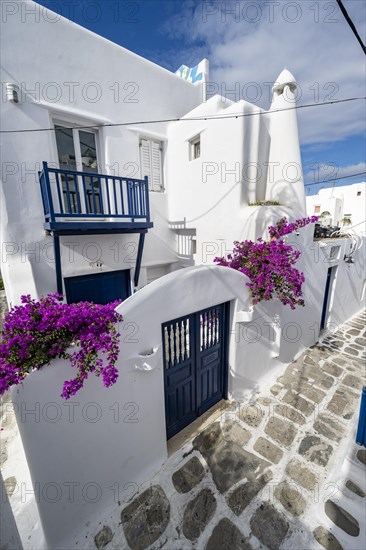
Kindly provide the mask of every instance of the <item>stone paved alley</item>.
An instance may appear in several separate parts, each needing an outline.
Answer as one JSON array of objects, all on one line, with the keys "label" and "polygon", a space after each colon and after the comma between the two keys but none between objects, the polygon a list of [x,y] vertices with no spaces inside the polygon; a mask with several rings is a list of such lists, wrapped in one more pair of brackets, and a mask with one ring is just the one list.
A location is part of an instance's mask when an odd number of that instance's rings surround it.
[{"label": "stone paved alley", "polygon": [[111,549],[131,548],[137,550],[148,548],[225,550],[325,548],[332,550],[365,548],[365,462],[366,450],[354,444],[361,389],[365,378],[366,313],[362,313],[345,324],[339,330],[308,350],[289,366],[271,387],[250,404],[231,403],[230,408],[224,408],[218,418],[179,451],[173,454],[156,477],[128,505],[124,505],[90,534],[84,546]]},{"label": "stone paved alley", "polygon": [[[165,549],[170,550],[253,550],[266,548],[286,550],[303,549],[356,550],[365,548],[366,450],[354,444],[361,389],[365,379],[366,314],[362,313],[349,321],[333,334],[308,350],[286,368],[273,385],[264,390],[249,403],[225,403],[202,424],[194,437],[178,446],[155,477],[137,490],[131,500],[118,505],[112,513],[97,525],[90,524],[87,531],[75,544],[74,548],[117,550]],[[30,534],[33,522],[29,508],[26,515],[20,514],[29,538],[26,548],[39,548]],[[9,476],[5,481],[10,496],[16,479],[11,477],[10,461],[6,461],[4,472]]]}]

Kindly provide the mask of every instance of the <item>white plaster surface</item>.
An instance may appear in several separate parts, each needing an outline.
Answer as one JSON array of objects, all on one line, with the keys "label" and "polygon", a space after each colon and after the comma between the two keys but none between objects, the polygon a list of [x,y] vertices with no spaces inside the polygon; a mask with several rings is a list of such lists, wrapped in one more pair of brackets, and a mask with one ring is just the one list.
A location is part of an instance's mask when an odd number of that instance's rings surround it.
[{"label": "white plaster surface", "polygon": [[[364,236],[366,235],[366,181],[345,186],[340,186],[324,189],[320,189],[316,195],[311,195],[306,197],[306,207],[309,215],[315,214],[315,206],[320,206],[320,213],[326,211],[330,212],[330,216],[324,220],[320,220],[327,225],[338,225],[343,228],[342,220],[346,215],[350,215],[351,222],[351,226],[356,233]],[[349,226],[343,226],[346,230]]]},{"label": "white plaster surface", "polygon": [[[68,401],[60,399],[63,381],[71,378],[76,374],[67,361],[57,360],[50,366],[30,374],[20,386],[13,389],[12,395],[19,427],[33,482],[39,484],[45,491],[50,490],[50,497],[40,501],[39,510],[45,532],[46,544],[51,548],[62,546],[67,547],[80,531],[80,526],[97,520],[102,511],[113,505],[114,498],[123,499],[129,488],[149,478],[161,467],[167,456],[161,335],[161,323],[212,305],[231,301],[233,316],[236,306],[249,309],[249,294],[245,287],[246,277],[238,272],[221,267],[209,267],[200,266],[174,272],[150,284],[124,302],[117,310],[125,317],[120,327],[121,337],[121,352],[117,365],[120,375],[117,383],[108,389],[104,388],[101,380],[91,376],[82,391]],[[155,356],[156,366],[152,369],[136,369],[136,355],[140,355],[151,349],[157,349]],[[68,503],[70,486],[76,481],[74,502]],[[61,494],[53,497],[51,483]],[[35,409],[39,414],[25,413]],[[54,497],[56,502],[49,502]]]}]

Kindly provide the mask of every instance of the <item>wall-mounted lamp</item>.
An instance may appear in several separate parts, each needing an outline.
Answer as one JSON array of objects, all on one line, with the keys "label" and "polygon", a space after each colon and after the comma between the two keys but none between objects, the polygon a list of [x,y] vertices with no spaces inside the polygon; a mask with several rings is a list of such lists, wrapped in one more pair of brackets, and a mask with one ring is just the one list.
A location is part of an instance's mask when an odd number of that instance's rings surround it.
[{"label": "wall-mounted lamp", "polygon": [[17,84],[11,83],[7,83],[5,84],[6,92],[6,100],[14,103],[19,103],[19,87]]}]

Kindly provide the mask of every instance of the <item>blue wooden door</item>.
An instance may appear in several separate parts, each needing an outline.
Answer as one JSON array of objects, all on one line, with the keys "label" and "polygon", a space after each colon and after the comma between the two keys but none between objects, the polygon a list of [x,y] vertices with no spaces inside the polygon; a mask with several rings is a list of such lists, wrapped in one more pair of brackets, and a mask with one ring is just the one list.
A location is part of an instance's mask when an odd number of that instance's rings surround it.
[{"label": "blue wooden door", "polygon": [[82,301],[91,301],[95,303],[104,304],[111,302],[118,299],[124,300],[131,294],[130,273],[129,269],[110,272],[64,278],[67,301],[69,303],[74,303]]},{"label": "blue wooden door", "polygon": [[229,304],[222,304],[164,323],[162,328],[164,359],[165,399],[167,437],[169,438],[182,429],[224,397],[227,393],[227,321],[229,310]]},{"label": "blue wooden door", "polygon": [[359,416],[357,433],[356,438],[356,443],[365,447],[366,447],[366,387],[363,387],[361,395],[361,399]]}]

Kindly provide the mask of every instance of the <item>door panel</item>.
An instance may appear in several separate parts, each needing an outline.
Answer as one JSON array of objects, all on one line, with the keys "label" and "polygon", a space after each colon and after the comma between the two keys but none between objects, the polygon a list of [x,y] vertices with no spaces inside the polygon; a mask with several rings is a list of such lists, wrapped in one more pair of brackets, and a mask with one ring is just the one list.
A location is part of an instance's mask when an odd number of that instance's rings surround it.
[{"label": "door panel", "polygon": [[162,328],[163,332],[165,390],[166,398],[166,414],[167,434],[168,438],[175,434],[216,403],[225,396],[226,386],[227,365],[226,342],[224,336],[224,322],[227,315],[225,303],[164,324]]},{"label": "door panel", "polygon": [[199,313],[200,333],[200,342],[197,360],[197,366],[199,373],[199,384],[200,392],[198,398],[198,411],[199,415],[212,406],[222,398],[223,384],[222,337],[223,305],[214,307]]},{"label": "door panel", "polygon": [[195,408],[195,359],[192,347],[192,343],[194,339],[194,330],[193,315],[164,324],[163,329],[164,360],[166,403],[166,416],[168,437],[170,437],[192,421],[196,417]]},{"label": "door panel", "polygon": [[130,289],[130,270],[117,271],[72,277],[65,278],[64,280],[67,299],[67,303],[74,303],[82,301],[91,301],[95,303],[105,304],[118,299],[124,300],[131,294]]}]

